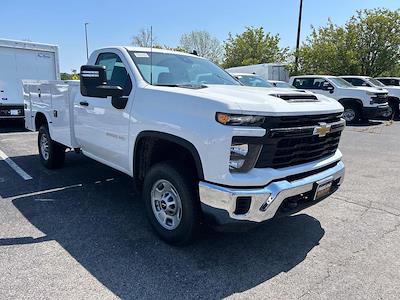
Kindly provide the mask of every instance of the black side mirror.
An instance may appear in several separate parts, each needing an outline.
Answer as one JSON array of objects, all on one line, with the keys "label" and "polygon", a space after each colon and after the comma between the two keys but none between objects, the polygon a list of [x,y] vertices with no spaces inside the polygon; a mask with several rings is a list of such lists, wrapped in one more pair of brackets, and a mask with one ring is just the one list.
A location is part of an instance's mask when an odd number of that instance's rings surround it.
[{"label": "black side mirror", "polygon": [[322,87],[322,89],[331,92],[329,93],[333,93],[334,89],[334,87],[329,83],[325,82]]},{"label": "black side mirror", "polygon": [[109,96],[117,98],[123,96],[123,89],[119,86],[111,86],[107,85],[106,69],[105,66],[93,65],[85,65],[81,67],[80,76],[80,89],[82,96],[92,97],[105,98]]}]

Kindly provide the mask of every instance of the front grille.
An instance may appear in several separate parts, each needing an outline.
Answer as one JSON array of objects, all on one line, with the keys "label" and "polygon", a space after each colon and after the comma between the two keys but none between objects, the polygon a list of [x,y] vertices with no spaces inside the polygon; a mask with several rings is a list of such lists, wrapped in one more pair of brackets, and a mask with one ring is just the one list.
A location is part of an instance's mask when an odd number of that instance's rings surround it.
[{"label": "front grille", "polygon": [[[263,127],[267,129],[267,134],[259,141],[263,146],[256,164],[255,168],[281,168],[315,161],[333,155],[337,150],[344,125],[344,121],[340,120],[341,114],[331,114],[329,115],[306,116],[294,117],[268,117]],[[322,137],[314,134],[314,126],[318,126],[322,123],[333,124],[331,127],[331,132]]]},{"label": "front grille", "polygon": [[317,125],[323,122],[328,123],[332,123],[340,121],[343,113],[335,113],[333,114],[312,115],[296,116],[291,116],[271,117],[267,117],[265,121],[261,126],[266,129],[277,128],[289,128],[294,127],[313,126]]},{"label": "front grille", "polygon": [[376,96],[370,98],[372,99],[374,103],[378,104],[382,104],[387,102],[388,101],[387,96],[387,94],[382,93],[380,94],[376,94]]}]

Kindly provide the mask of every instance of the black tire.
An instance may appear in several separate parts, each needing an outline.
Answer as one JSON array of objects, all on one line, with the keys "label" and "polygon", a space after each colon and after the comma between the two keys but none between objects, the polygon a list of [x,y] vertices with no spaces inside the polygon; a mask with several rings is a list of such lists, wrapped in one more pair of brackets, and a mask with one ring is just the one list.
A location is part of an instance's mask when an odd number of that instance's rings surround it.
[{"label": "black tire", "polygon": [[[361,110],[357,104],[351,103],[346,103],[342,106],[344,106],[344,117],[347,123],[350,123],[348,124],[359,122],[362,116],[361,114]],[[350,117],[351,115],[351,119]]]},{"label": "black tire", "polygon": [[[200,205],[195,177],[177,162],[171,161],[154,164],[146,175],[143,186],[143,197],[149,222],[156,233],[161,239],[170,244],[175,245],[185,245],[191,243],[196,237],[200,227],[201,217]],[[170,183],[178,195],[180,200],[180,221],[174,224],[179,224],[176,228],[170,229],[165,228],[157,218],[155,210],[157,209],[155,204],[158,200],[153,200],[157,197],[152,198],[153,189],[159,188],[165,190],[164,182]],[[159,210],[167,211],[159,201]],[[178,214],[172,215],[164,214],[168,217],[175,218]],[[161,195],[168,195],[167,193],[163,194]],[[166,221],[163,225],[167,225]]]},{"label": "black tire", "polygon": [[[62,167],[64,163],[65,159],[65,147],[56,142],[51,139],[48,127],[46,125],[42,125],[39,130],[38,138],[38,142],[39,156],[42,163],[46,168],[50,169],[54,169]],[[47,154],[41,144],[44,143],[43,139],[47,139]]]},{"label": "black tire", "polygon": [[383,117],[387,120],[394,120],[398,119],[399,115],[399,103],[396,101],[389,101],[389,103],[390,115],[387,115]]}]

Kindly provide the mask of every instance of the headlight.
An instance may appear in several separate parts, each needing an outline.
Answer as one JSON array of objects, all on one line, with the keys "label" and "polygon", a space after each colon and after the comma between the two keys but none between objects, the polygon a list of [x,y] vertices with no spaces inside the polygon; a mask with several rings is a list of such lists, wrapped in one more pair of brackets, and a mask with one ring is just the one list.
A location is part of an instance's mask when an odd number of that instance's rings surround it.
[{"label": "headlight", "polygon": [[372,96],[376,96],[376,93],[372,92],[367,92],[367,95]]},{"label": "headlight", "polygon": [[265,121],[265,117],[261,116],[243,115],[221,113],[217,113],[216,116],[216,121],[224,125],[239,126],[260,126]]},{"label": "headlight", "polygon": [[230,150],[230,157],[229,166],[230,172],[246,172],[252,169],[255,165],[261,150],[261,145],[242,143],[238,143],[233,140]]}]

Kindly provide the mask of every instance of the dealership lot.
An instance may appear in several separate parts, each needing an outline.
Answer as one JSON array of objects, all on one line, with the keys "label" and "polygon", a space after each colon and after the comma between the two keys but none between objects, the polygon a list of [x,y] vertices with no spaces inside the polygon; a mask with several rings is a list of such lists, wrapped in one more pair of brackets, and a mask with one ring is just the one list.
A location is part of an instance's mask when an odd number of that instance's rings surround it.
[{"label": "dealership lot", "polygon": [[7,128],[2,124],[0,128],[0,150],[33,179],[25,179],[4,160],[0,160],[0,299],[25,298],[29,299],[56,298],[162,298],[219,298],[223,297],[244,298],[305,298],[332,299],[399,298],[400,282],[400,154],[400,123],[374,122],[367,125],[347,127],[340,143],[347,169],[345,183],[337,193],[320,203],[292,216],[279,219],[246,233],[217,233],[206,229],[199,242],[188,247],[176,248],[166,245],[155,237],[146,221],[143,206],[128,177],[114,170],[75,153],[68,153],[65,167],[60,170],[47,170],[40,164],[37,154],[37,134],[24,131],[15,127]]}]

